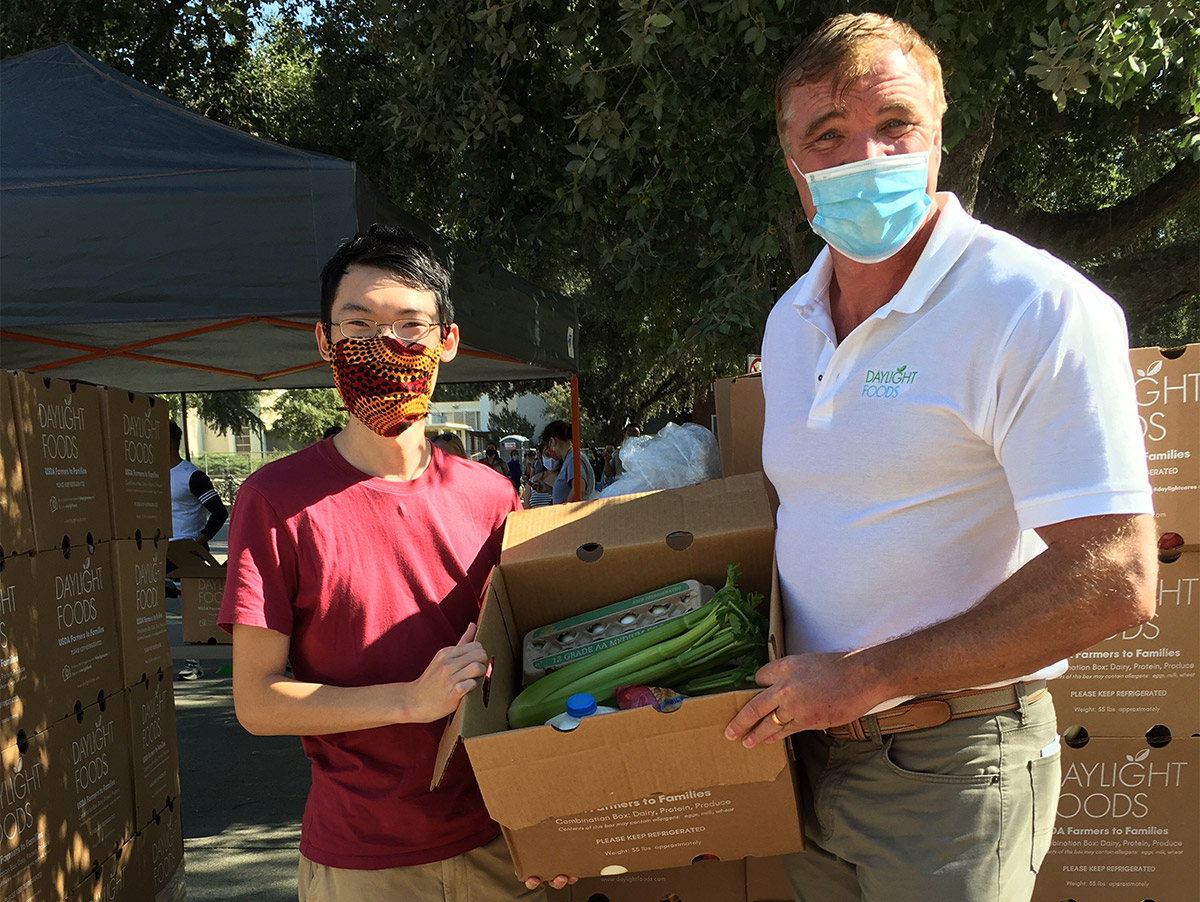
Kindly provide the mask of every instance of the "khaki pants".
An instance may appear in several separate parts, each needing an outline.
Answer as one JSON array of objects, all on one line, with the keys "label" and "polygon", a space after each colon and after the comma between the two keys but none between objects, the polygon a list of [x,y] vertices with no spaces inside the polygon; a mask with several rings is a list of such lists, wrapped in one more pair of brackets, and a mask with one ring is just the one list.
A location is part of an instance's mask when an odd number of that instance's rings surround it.
[{"label": "khaki pants", "polygon": [[530,892],[517,878],[504,839],[500,837],[485,845],[447,860],[421,865],[379,870],[355,870],[334,868],[317,864],[300,855],[298,882],[298,902],[439,902],[508,902],[515,899],[524,902],[545,902],[544,886]]},{"label": "khaki pants", "polygon": [[1052,838],[1062,766],[1057,748],[1054,706],[1048,694],[1011,712],[967,718],[925,730],[883,737],[881,742],[833,739],[821,733],[797,733],[796,750],[808,783],[805,804],[807,851],[783,857],[784,865],[799,902],[1019,902],[1030,899],[1036,875]]}]

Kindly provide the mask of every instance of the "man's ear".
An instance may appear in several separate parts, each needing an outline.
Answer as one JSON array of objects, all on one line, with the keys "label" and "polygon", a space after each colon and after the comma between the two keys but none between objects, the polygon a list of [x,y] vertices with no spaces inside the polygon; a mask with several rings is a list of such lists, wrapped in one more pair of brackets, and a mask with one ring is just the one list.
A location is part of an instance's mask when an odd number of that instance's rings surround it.
[{"label": "man's ear", "polygon": [[327,326],[323,323],[318,323],[315,327],[315,333],[318,349],[322,359],[328,361],[332,360],[332,349],[329,343],[327,331]]},{"label": "man's ear", "polygon": [[459,328],[456,323],[452,323],[447,326],[439,359],[441,363],[447,363],[451,361],[456,357],[460,340]]}]

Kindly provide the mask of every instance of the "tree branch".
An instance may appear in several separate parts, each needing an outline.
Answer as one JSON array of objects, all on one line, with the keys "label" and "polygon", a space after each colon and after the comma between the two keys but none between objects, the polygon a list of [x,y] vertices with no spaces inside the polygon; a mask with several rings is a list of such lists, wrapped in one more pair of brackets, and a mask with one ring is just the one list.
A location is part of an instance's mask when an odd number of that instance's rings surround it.
[{"label": "tree branch", "polygon": [[1200,291],[1200,241],[1183,242],[1127,255],[1097,268],[1091,274],[1094,281],[1119,302],[1130,318],[1144,316],[1176,307]]},{"label": "tree branch", "polygon": [[1171,170],[1140,192],[1110,207],[1094,210],[1051,213],[1035,208],[1018,209],[1012,203],[993,198],[977,205],[976,215],[988,223],[1017,235],[1029,243],[1069,260],[1087,259],[1126,244],[1149,228],[1175,212],[1200,192],[1200,161],[1186,160],[1177,163]]}]

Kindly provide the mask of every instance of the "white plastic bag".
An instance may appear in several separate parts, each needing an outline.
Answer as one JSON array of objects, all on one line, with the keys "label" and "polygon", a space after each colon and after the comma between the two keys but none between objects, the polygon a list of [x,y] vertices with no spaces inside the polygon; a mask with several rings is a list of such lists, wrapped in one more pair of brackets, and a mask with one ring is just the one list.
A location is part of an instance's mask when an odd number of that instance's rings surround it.
[{"label": "white plastic bag", "polygon": [[655,435],[626,438],[620,449],[620,459],[623,470],[622,475],[600,493],[600,497],[605,497],[687,486],[720,477],[720,458],[716,439],[711,431],[697,424],[678,425],[669,423]]}]

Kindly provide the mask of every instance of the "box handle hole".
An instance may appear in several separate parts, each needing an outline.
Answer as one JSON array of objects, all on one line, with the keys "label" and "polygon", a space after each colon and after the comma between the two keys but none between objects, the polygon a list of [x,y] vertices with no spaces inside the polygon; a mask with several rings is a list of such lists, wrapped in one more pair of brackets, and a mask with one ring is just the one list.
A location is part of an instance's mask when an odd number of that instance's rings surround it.
[{"label": "box handle hole", "polygon": [[481,694],[483,704],[486,709],[489,705],[491,684],[494,667],[494,657],[489,657],[488,664],[482,679]]},{"label": "box handle hole", "polygon": [[1170,743],[1172,739],[1171,730],[1163,724],[1157,724],[1149,729],[1146,733],[1146,738],[1149,745],[1154,748],[1160,748],[1164,747]]},{"label": "box handle hole", "polygon": [[1090,739],[1088,732],[1084,727],[1076,725],[1069,727],[1063,731],[1062,736],[1063,740],[1069,747],[1078,749],[1086,746]]},{"label": "box handle hole", "polygon": [[686,531],[676,531],[667,535],[665,541],[669,548],[676,551],[682,551],[691,546],[694,540],[693,533]]},{"label": "box handle hole", "polygon": [[576,551],[577,556],[583,563],[593,563],[597,561],[602,557],[604,550],[601,544],[593,542],[589,542],[579,546]]}]

